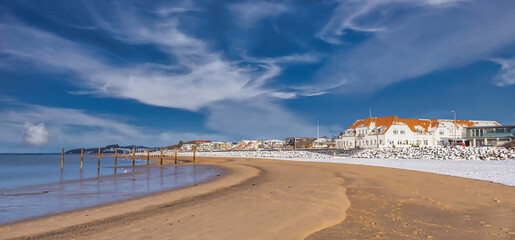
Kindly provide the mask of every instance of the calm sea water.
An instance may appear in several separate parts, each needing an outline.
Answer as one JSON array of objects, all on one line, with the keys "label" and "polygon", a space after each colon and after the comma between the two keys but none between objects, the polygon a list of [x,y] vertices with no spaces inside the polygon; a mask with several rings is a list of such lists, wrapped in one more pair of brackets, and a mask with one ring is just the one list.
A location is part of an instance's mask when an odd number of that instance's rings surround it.
[{"label": "calm sea water", "polygon": [[[20,186],[34,185],[87,178],[114,174],[114,157],[102,157],[100,172],[97,171],[97,157],[85,156],[82,171],[80,169],[80,155],[65,155],[63,172],[60,169],[60,154],[30,155],[0,155],[0,190]],[[118,158],[117,165],[119,167],[116,172],[131,172],[133,167],[125,168],[133,165],[131,160]],[[146,161],[136,160],[136,165],[146,165]]]},{"label": "calm sea water", "polygon": [[[80,156],[66,155],[64,169],[60,172],[60,155],[0,155],[0,224],[5,224],[11,222],[88,207],[121,201],[162,191],[171,190],[192,185],[206,181],[223,174],[223,170],[217,167],[201,165],[192,166],[152,167],[146,167],[132,168],[132,160],[118,159],[118,167],[115,174],[114,163],[114,158],[102,158],[100,171],[97,171],[97,158],[85,158],[83,168],[80,172]],[[136,161],[136,165],[147,165],[146,161]]]}]

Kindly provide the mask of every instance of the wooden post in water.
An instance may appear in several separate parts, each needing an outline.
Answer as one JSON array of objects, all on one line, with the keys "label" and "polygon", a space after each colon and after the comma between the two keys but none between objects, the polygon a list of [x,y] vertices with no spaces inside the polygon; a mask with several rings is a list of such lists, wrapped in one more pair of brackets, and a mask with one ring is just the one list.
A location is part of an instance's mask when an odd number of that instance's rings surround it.
[{"label": "wooden post in water", "polygon": [[147,165],[149,165],[149,148],[147,148]]},{"label": "wooden post in water", "polygon": [[81,160],[80,167],[81,171],[83,167],[83,160],[84,152],[84,148],[81,148]]},{"label": "wooden post in water", "polygon": [[98,160],[97,169],[100,169],[101,153],[101,148],[98,148]]},{"label": "wooden post in water", "polygon": [[161,147],[160,151],[161,149],[160,161],[160,165],[164,164],[163,163],[163,147]]},{"label": "wooden post in water", "polygon": [[196,161],[196,147],[197,146],[193,147],[193,163],[197,162]]},{"label": "wooden post in water", "polygon": [[135,166],[135,146],[133,147],[132,156],[132,161],[133,159],[132,163],[133,167]]},{"label": "wooden post in water", "polygon": [[115,148],[115,153],[114,166],[116,169],[117,165],[117,148]]},{"label": "wooden post in water", "polygon": [[61,157],[61,172],[63,170],[64,160],[64,148],[62,148]]},{"label": "wooden post in water", "polygon": [[177,155],[177,147],[175,147],[175,164],[179,163],[178,162]]}]

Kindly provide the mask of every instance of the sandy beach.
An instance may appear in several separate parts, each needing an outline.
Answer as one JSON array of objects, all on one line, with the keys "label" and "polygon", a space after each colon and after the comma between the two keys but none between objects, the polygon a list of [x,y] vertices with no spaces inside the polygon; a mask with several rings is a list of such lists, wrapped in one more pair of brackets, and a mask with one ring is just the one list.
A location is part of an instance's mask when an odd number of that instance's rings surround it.
[{"label": "sandy beach", "polygon": [[[483,181],[405,170],[368,166],[332,163],[298,162],[279,160],[228,158],[199,158],[201,164],[217,165],[227,171],[213,181],[173,191],[160,193],[137,199],[96,207],[0,226],[0,239],[20,238],[45,239],[268,239],[431,239],[515,239],[515,187]],[[165,164],[173,164],[172,160],[165,160]]]}]

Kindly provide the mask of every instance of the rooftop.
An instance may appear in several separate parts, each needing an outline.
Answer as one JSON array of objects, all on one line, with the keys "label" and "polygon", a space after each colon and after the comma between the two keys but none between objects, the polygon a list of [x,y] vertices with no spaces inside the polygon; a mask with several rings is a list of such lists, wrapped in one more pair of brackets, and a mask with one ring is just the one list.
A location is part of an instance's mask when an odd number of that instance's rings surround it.
[{"label": "rooftop", "polygon": [[388,130],[392,125],[401,123],[407,125],[414,133],[419,127],[423,128],[427,133],[430,128],[437,128],[441,124],[445,125],[450,124],[455,124],[462,127],[474,127],[494,125],[499,126],[501,125],[494,121],[465,120],[453,120],[431,119],[411,119],[399,118],[396,116],[389,116],[387,117],[377,117],[362,119],[358,120],[347,129],[354,129],[358,127],[369,127],[375,128],[384,127],[388,128],[384,132],[388,131]]}]

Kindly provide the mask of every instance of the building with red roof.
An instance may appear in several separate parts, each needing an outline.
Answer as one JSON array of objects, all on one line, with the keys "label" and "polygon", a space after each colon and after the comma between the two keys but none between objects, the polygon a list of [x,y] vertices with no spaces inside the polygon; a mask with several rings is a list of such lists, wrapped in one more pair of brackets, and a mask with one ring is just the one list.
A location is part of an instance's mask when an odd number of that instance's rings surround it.
[{"label": "building with red roof", "polygon": [[336,148],[344,149],[355,148],[407,147],[414,146],[443,146],[453,141],[461,140],[463,132],[466,127],[489,126],[499,126],[498,122],[492,121],[450,120],[432,119],[404,119],[393,116],[387,117],[375,117],[358,120],[347,129],[336,141]]}]

